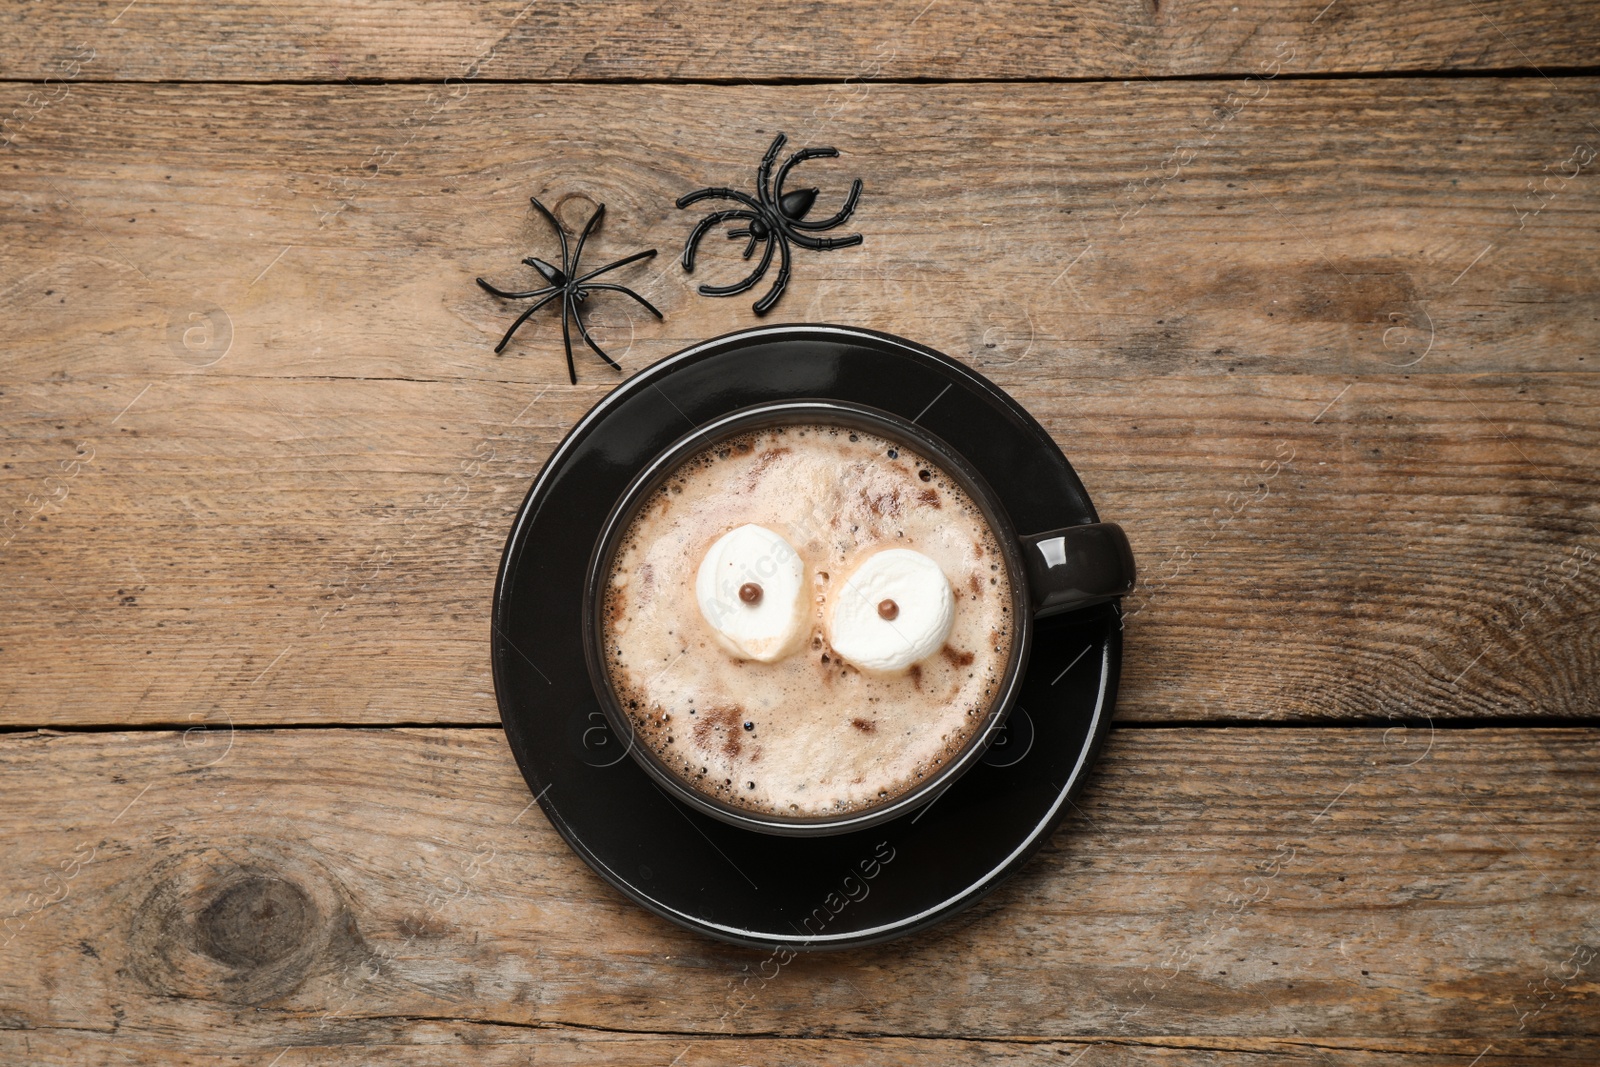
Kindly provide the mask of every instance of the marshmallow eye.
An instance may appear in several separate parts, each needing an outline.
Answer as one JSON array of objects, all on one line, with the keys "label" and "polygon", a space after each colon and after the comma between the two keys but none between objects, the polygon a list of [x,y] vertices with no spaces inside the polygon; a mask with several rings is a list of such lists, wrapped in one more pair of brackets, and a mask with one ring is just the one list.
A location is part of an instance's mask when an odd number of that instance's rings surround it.
[{"label": "marshmallow eye", "polygon": [[804,634],[805,608],[803,601],[805,566],[797,552],[782,536],[762,526],[748,524],[728,532],[710,547],[698,570],[695,588],[700,611],[721,646],[738,658],[772,663],[795,650]]},{"label": "marshmallow eye", "polygon": [[899,672],[936,653],[947,639],[953,622],[954,601],[949,582],[939,565],[927,555],[908,549],[886,549],[873,554],[840,585],[829,620],[829,644],[839,655],[861,669],[880,672]]}]

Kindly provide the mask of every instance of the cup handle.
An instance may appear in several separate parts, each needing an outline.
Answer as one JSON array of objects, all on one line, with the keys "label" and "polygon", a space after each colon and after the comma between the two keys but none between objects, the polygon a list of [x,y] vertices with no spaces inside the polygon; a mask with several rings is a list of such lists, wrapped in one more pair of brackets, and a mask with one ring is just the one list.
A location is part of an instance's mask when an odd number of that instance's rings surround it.
[{"label": "cup handle", "polygon": [[1134,587],[1136,570],[1130,544],[1123,530],[1116,523],[1098,523],[1075,526],[1019,538],[1026,568],[1035,617],[1045,617],[1105,602],[1130,593]]}]

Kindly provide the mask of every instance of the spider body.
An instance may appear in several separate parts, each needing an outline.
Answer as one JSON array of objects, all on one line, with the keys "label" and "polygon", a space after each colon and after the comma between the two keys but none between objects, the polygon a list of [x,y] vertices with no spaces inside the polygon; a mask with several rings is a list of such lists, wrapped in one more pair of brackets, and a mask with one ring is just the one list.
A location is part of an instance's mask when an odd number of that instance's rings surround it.
[{"label": "spider body", "polygon": [[699,221],[689,235],[681,260],[684,270],[692,274],[699,243],[713,228],[726,222],[744,223],[726,234],[730,240],[746,239],[742,257],[749,260],[758,246],[765,246],[757,266],[743,280],[724,286],[701,284],[698,292],[710,296],[732,296],[755,287],[765,275],[776,252],[779,257],[778,275],[769,291],[752,306],[756,315],[765,315],[781,298],[791,274],[790,243],[814,250],[828,250],[859,245],[864,239],[859,233],[838,237],[820,237],[813,234],[840,226],[852,216],[862,191],[862,181],[854,180],[842,208],[835,215],[816,221],[807,218],[819,192],[813,187],[784,191],[784,185],[793,168],[809,159],[837,157],[840,153],[833,147],[807,147],[792,154],[773,176],[773,167],[787,137],[780,132],[771,144],[757,170],[756,193],[754,197],[727,187],[709,187],[692,192],[676,200],[680,210],[703,200],[728,200],[742,206],[716,210]]},{"label": "spider body", "polygon": [[480,277],[475,280],[486,291],[501,298],[536,300],[512,324],[495,349],[496,355],[503,351],[519,327],[535,312],[552,300],[561,299],[563,336],[570,381],[576,385],[576,374],[572,351],[571,325],[575,323],[583,341],[610,366],[619,370],[620,366],[605,353],[589,334],[581,315],[582,304],[597,290],[617,291],[633,298],[659,319],[663,317],[661,312],[642,296],[620,285],[591,281],[597,276],[627,264],[656,256],[655,248],[634,254],[578,276],[580,258],[586,241],[603,216],[605,205],[600,203],[585,225],[574,249],[570,249],[564,229],[549,210],[535,197],[529,197],[532,203],[554,228],[561,244],[562,263],[560,267],[533,256],[525,257],[522,261],[536,270],[548,284],[545,288],[522,292],[505,291],[497,288]]}]

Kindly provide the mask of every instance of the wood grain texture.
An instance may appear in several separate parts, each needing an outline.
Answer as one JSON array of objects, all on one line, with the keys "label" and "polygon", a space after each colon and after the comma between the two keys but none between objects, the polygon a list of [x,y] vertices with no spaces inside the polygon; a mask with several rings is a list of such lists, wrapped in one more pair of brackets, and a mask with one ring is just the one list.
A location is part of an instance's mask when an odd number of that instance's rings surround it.
[{"label": "wood grain texture", "polygon": [[[58,477],[65,493],[4,550],[8,599],[0,693],[10,723],[494,722],[486,614],[504,536],[541,459],[597,393],[590,388],[528,406],[537,392],[490,383],[330,382],[208,375],[165,379],[119,420],[105,384],[61,383],[7,393],[14,410],[52,413],[48,436],[16,447],[13,472],[24,487]],[[1600,654],[1592,621],[1600,595],[1592,472],[1600,456],[1596,392],[1586,375],[1511,377],[1224,376],[1076,382],[1071,393],[1016,390],[1069,451],[1104,514],[1125,524],[1143,567],[1143,584],[1131,599],[1119,716],[1148,719],[1361,719],[1595,715]],[[80,440],[94,451],[74,479],[57,469]]]},{"label": "wood grain texture", "polygon": [[[1010,1067],[1049,1064],[1095,1067],[1277,1067],[1283,1065],[1374,1067],[1399,1064],[1408,1067],[1526,1067],[1530,1064],[1591,1067],[1597,1043],[1589,1039],[1510,1039],[1486,1046],[1469,1041],[1358,1040],[1275,1038],[1160,1037],[1132,1039],[1107,1034],[1068,1040],[1041,1038],[908,1038],[855,1035],[845,1038],[777,1038],[762,1036],[620,1034],[552,1026],[535,1029],[442,1021],[415,1024],[391,1042],[287,1047],[275,1067],[364,1067],[375,1062],[413,1067],[525,1067],[529,1064],[635,1067],[748,1067],[767,1064],[890,1065],[936,1063],[953,1067]],[[101,1036],[34,1032],[0,1035],[0,1050],[11,1050],[36,1067],[157,1063],[163,1067],[232,1067],[241,1061],[238,1053],[198,1053],[167,1047],[155,1054],[125,1049]]]},{"label": "wood grain texture", "polygon": [[663,81],[690,79],[1097,78],[1234,73],[1292,54],[1307,71],[1462,70],[1592,65],[1600,36],[1590,9],[1575,0],[1445,0],[1422,7],[1385,4],[1377,0],[1270,0],[1243,5],[1224,0],[1096,0],[1075,4],[1012,0],[975,6],[917,0],[800,2],[740,6],[702,2],[675,5],[477,2],[444,6],[390,0],[334,5],[248,0],[220,5],[185,2],[98,5],[79,0],[53,0],[0,14],[0,48],[8,53],[8,77],[62,76],[63,62],[92,50],[78,77],[147,80],[309,80],[458,78]]},{"label": "wood grain texture", "polygon": [[[576,231],[598,201],[609,206],[596,257],[656,246],[663,255],[625,275],[668,314],[663,325],[624,303],[600,305],[601,333],[634,369],[696,340],[750,324],[753,299],[703,299],[693,285],[745,274],[734,242],[709,240],[693,277],[673,262],[699,212],[675,209],[674,198],[703,184],[753,185],[756,162],[778,129],[799,144],[835,143],[845,155],[795,172],[824,190],[816,211],[831,210],[857,175],[867,190],[852,225],[868,236],[861,248],[797,256],[793,285],[770,319],[847,321],[897,330],[1017,378],[1278,372],[1407,373],[1590,371],[1600,335],[1591,243],[1600,224],[1594,113],[1600,109],[1600,79],[1524,80],[1513,94],[1493,79],[985,86],[587,87],[76,86],[22,129],[10,149],[0,241],[7,254],[0,290],[20,313],[9,333],[8,376],[37,381],[62,371],[140,376],[215,368],[218,373],[558,382],[564,377],[549,321],[541,321],[499,360],[489,350],[516,312],[470,284],[477,274],[507,283],[531,272],[518,261],[552,240],[526,199],[539,194]],[[584,381],[605,385],[611,372],[589,357]],[[5,86],[0,106],[25,100],[27,87]]]},{"label": "wood grain texture", "polygon": [[1465,1063],[1492,1043],[1502,1064],[1546,1054],[1576,1064],[1600,1048],[1592,971],[1600,913],[1592,851],[1600,799],[1600,732],[1591,730],[1153,729],[1116,731],[1075,815],[1022,874],[962,918],[905,942],[762,967],[768,955],[691,936],[623,900],[570,853],[530,802],[498,730],[457,729],[11,735],[0,741],[0,781],[7,864],[0,960],[0,1047],[9,1062],[218,1063],[225,1054],[266,1063],[287,1046],[300,1063],[380,1049],[412,1062],[505,1063],[513,1050],[556,1061],[665,1062],[694,1045],[685,1062],[904,1062],[929,1053],[972,1064],[1075,1055],[1094,1045],[1096,1062],[1348,1062]]},{"label": "wood grain texture", "polygon": [[[0,395],[2,574],[12,606],[0,621],[0,707],[7,723],[491,722],[486,605],[505,530],[529,482],[561,436],[617,379],[590,358],[569,388],[552,322],[530,323],[502,358],[489,350],[514,313],[470,284],[479,273],[511,284],[519,258],[550,243],[524,198],[535,191],[576,227],[596,201],[610,205],[596,256],[658,246],[664,255],[626,279],[664,307],[665,324],[604,306],[599,331],[630,372],[687,344],[753,322],[746,301],[702,299],[672,260],[690,220],[670,199],[700,182],[743,180],[776,123],[839,142],[845,159],[807,164],[828,197],[864,173],[863,248],[804,256],[775,319],[853,322],[907,335],[966,360],[1017,396],[1063,444],[1104,515],[1128,527],[1145,574],[1131,611],[1121,715],[1150,720],[1594,716],[1598,420],[1592,364],[1600,333],[1592,251],[1600,210],[1591,167],[1571,152],[1600,96],[1600,82],[1531,80],[1509,93],[1495,80],[1265,83],[1241,111],[1214,111],[1237,84],[882,87],[842,98],[830,87],[477,87],[442,106],[429,87],[77,87],[22,131],[0,201],[0,289],[12,309]],[[711,248],[710,277],[731,278],[735,260]],[[1519,201],[1536,174],[1550,189]]]}]

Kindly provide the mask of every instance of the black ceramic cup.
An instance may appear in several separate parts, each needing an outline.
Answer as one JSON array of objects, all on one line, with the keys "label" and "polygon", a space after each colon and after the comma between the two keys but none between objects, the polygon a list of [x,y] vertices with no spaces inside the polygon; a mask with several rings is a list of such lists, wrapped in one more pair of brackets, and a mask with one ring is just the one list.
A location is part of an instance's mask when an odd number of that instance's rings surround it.
[{"label": "black ceramic cup", "polygon": [[[843,401],[802,399],[763,404],[730,413],[688,433],[653,459],[626,489],[604,523],[592,554],[584,589],[583,623],[585,659],[599,702],[614,734],[627,740],[627,751],[661,788],[688,806],[743,829],[781,835],[816,836],[857,831],[903,816],[931,800],[979,760],[1014,704],[1027,666],[1035,619],[1103,603],[1131,592],[1136,577],[1133,556],[1125,534],[1115,523],[1095,523],[1019,536],[992,489],[965,458],[933,434],[906,419],[878,409]],[[721,441],[743,433],[782,425],[832,425],[865,431],[927,457],[958,482],[983,513],[1005,556],[1015,630],[1009,660],[989,710],[965,747],[917,786],[879,804],[836,815],[789,817],[747,810],[698,790],[667,767],[646,744],[638,742],[632,720],[619,701],[606,666],[602,612],[603,598],[621,539],[640,508],[686,460]],[[685,590],[686,611],[699,615],[692,590]]]}]

